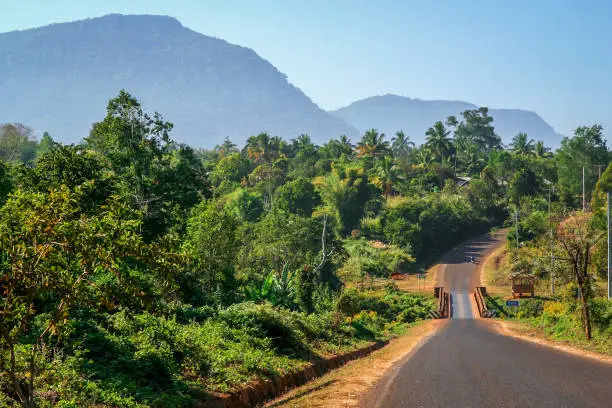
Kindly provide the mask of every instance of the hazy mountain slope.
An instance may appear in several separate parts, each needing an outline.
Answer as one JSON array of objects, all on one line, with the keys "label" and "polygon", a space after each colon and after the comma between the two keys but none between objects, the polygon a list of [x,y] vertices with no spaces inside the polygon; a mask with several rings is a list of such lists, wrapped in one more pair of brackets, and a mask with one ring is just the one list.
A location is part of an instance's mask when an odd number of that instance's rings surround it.
[{"label": "hazy mountain slope", "polygon": [[288,139],[307,132],[317,141],[324,141],[341,134],[355,135],[356,130],[319,108],[303,93],[288,82],[286,76],[252,50],[197,33],[184,27],[174,18],[159,16],[133,16],[109,15],[104,17],[0,34],[0,122],[19,121],[30,125],[39,131],[47,130],[58,140],[75,141],[87,135],[92,122],[103,119],[107,101],[123,88],[141,99],[146,110],[157,110],[175,125],[174,138],[198,146],[212,146],[228,135],[237,143],[263,130]]},{"label": "hazy mountain slope", "polygon": [[[427,100],[413,99],[396,95],[384,95],[367,98],[353,103],[343,108],[330,112],[361,131],[371,128],[375,128],[390,136],[401,129],[417,143],[423,142],[425,138],[425,131],[438,120],[445,120],[448,116],[455,115],[459,118],[460,112],[478,107],[470,103],[461,101]],[[538,140],[544,140],[547,145],[556,146],[560,145],[561,135],[555,133],[553,128],[534,112],[516,109],[490,109],[489,113],[493,118],[496,131],[502,138],[505,143],[509,143],[514,135],[520,132],[525,132],[532,138]]]}]

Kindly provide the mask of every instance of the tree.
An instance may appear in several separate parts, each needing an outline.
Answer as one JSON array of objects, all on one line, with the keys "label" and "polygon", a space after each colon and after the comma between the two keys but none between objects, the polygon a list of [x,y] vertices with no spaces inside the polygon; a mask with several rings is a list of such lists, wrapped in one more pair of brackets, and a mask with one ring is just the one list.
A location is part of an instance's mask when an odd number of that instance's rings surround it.
[{"label": "tree", "polygon": [[296,180],[288,182],[277,189],[275,193],[274,204],[277,209],[306,217],[310,217],[315,206],[320,201],[320,197],[316,192],[313,185],[308,179],[301,178]]},{"label": "tree", "polygon": [[378,133],[375,129],[371,129],[365,132],[365,133],[357,144],[357,148],[358,156],[367,157],[377,157],[383,155],[390,152],[389,143],[385,139],[384,133]]},{"label": "tree", "polygon": [[590,267],[592,263],[592,255],[595,248],[602,238],[603,234],[595,230],[591,224],[591,215],[584,213],[577,213],[560,223],[557,229],[557,236],[562,252],[568,256],[567,260],[570,264],[571,272],[571,276],[578,286],[580,290],[582,306],[583,322],[585,334],[587,340],[591,340],[591,319],[589,301],[593,298],[592,283],[592,279],[590,271]]},{"label": "tree", "polygon": [[584,167],[585,178],[586,202],[590,201],[591,194],[597,180],[598,174],[593,165],[606,165],[609,161],[609,154],[600,124],[589,127],[580,127],[576,129],[573,137],[563,139],[555,157],[557,162],[559,190],[561,198],[569,205],[578,206],[581,200],[583,183],[582,177]]},{"label": "tree", "polygon": [[187,222],[187,234],[184,246],[190,259],[187,279],[187,283],[192,293],[191,301],[197,292],[204,292],[210,300],[213,296],[214,292],[219,289],[223,289],[224,294],[228,292],[228,285],[233,278],[233,265],[237,250],[236,232],[238,225],[237,220],[233,214],[221,206],[219,202],[211,201],[203,201],[193,209],[192,215]]},{"label": "tree", "polygon": [[36,155],[37,143],[31,128],[20,123],[9,123],[0,125],[0,160],[7,162],[13,162],[20,161],[25,163],[29,163],[33,161]]},{"label": "tree", "polygon": [[269,213],[249,230],[243,238],[236,261],[238,277],[246,281],[262,282],[270,270],[280,271],[286,268],[291,271],[301,268],[307,265],[314,265],[319,252],[321,239],[320,234],[321,228],[320,221],[315,218],[306,218],[293,214],[276,211]]},{"label": "tree", "polygon": [[383,156],[376,164],[373,170],[375,184],[379,184],[384,193],[386,200],[391,193],[393,188],[393,187],[400,179],[398,166],[395,164],[392,157],[388,156]]},{"label": "tree", "polygon": [[270,163],[276,159],[280,155],[281,139],[270,137],[270,135],[264,132],[257,135],[249,137],[243,150],[243,153],[255,163]]},{"label": "tree", "polygon": [[457,126],[455,134],[456,138],[469,140],[475,142],[485,154],[501,147],[501,138],[495,132],[493,125],[493,118],[488,115],[488,108],[484,107],[480,107],[479,109],[469,110],[462,112],[463,120]]},{"label": "tree", "polygon": [[440,162],[443,163],[445,154],[451,150],[452,146],[451,141],[448,136],[451,133],[444,126],[444,125],[441,121],[437,121],[434,126],[429,128],[426,132],[427,139],[426,140],[426,145],[430,150],[433,154],[440,158]]},{"label": "tree", "polygon": [[0,208],[3,206],[9,194],[13,188],[13,181],[8,167],[0,160]]},{"label": "tree", "polygon": [[290,163],[290,175],[295,178],[308,177],[313,177],[316,171],[315,166],[319,158],[319,147],[312,143],[310,138],[307,134],[302,134],[292,141],[291,150],[294,156]]},{"label": "tree", "polygon": [[224,142],[220,145],[215,146],[215,149],[219,154],[222,158],[235,153],[239,153],[239,149],[238,151],[236,144],[233,143],[229,138],[229,137],[224,138]]},{"label": "tree", "polygon": [[38,148],[36,152],[36,156],[37,158],[46,153],[50,151],[56,143],[48,132],[45,131],[38,146]]},{"label": "tree", "polygon": [[426,168],[430,166],[433,162],[433,157],[430,150],[429,149],[426,145],[422,145],[417,149],[416,154],[416,159],[420,166]]},{"label": "tree", "polygon": [[335,218],[337,231],[340,235],[348,233],[353,228],[357,225],[363,214],[365,205],[372,195],[372,187],[368,182],[368,177],[362,166],[351,166],[335,165],[332,169],[331,173],[323,177],[317,177],[313,182],[324,204],[324,210]]},{"label": "tree", "polygon": [[513,139],[510,145],[511,151],[516,154],[521,155],[530,156],[534,154],[534,139],[529,139],[527,133],[518,133]]},{"label": "tree", "polygon": [[[123,89],[116,98],[110,100],[107,107],[107,114],[103,121],[94,125],[89,137],[85,139],[85,146],[99,153],[105,165],[116,177],[116,188],[120,195],[128,200],[143,216],[142,233],[146,240],[150,241],[164,233],[172,223],[171,219],[184,219],[185,211],[209,193],[201,162],[196,157],[192,149],[186,146],[178,146],[170,140],[170,135],[173,125],[163,120],[162,116],[156,112],[152,115],[144,113],[138,100]],[[176,194],[178,190],[189,193],[189,198],[185,200]],[[177,205],[182,214],[175,212]]]},{"label": "tree", "polygon": [[415,146],[414,142],[410,141],[410,138],[404,134],[404,132],[400,130],[395,135],[392,139],[392,143],[391,147],[394,155],[399,158],[405,158],[411,151]]},{"label": "tree", "polygon": [[99,204],[105,201],[108,196],[114,193],[113,185],[115,181],[112,176],[105,171],[101,158],[93,152],[87,150],[81,146],[53,144],[48,151],[41,154],[37,159],[35,167],[22,166],[18,168],[17,183],[22,189],[44,193],[54,189],[58,189],[64,186],[72,190],[90,181],[92,186],[83,191],[81,204],[82,208],[98,209]]},{"label": "tree", "polygon": [[[32,407],[34,402],[34,379],[39,373],[37,361],[49,338],[55,336],[60,336],[62,327],[70,321],[70,309],[75,305],[88,303],[95,304],[100,281],[104,282],[113,279],[127,283],[122,276],[125,266],[141,255],[143,249],[139,234],[139,217],[116,197],[111,197],[95,216],[82,214],[78,206],[82,193],[79,188],[72,191],[64,187],[47,193],[16,191],[0,211],[0,250],[3,255],[0,266],[3,294],[0,300],[0,346],[10,352],[7,374],[15,394],[24,407]],[[16,363],[17,355],[23,348],[16,348],[19,341],[23,335],[32,335],[35,339],[27,357],[28,365],[26,372],[20,372]],[[41,331],[32,334],[35,319]]]},{"label": "tree", "polygon": [[249,174],[251,164],[248,159],[247,159],[238,153],[233,153],[224,156],[217,162],[210,176],[211,182],[218,186],[223,182],[234,182],[238,183]]},{"label": "tree", "polygon": [[164,167],[169,165],[171,145],[169,134],[174,125],[164,121],[157,112],[152,116],[143,112],[141,105],[138,100],[122,89],[117,97],[109,101],[106,116],[102,122],[94,124],[90,136],[85,139],[86,147],[100,153],[108,163],[108,168],[117,175],[120,194],[128,199],[144,216],[144,231],[147,236],[152,237],[154,227],[163,215],[164,202],[154,192],[155,186]]}]

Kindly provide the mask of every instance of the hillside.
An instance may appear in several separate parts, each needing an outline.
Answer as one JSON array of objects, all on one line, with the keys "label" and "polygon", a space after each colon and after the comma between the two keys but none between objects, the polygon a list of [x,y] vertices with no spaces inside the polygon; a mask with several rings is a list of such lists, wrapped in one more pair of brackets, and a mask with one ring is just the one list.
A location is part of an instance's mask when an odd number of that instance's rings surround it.
[{"label": "hillside", "polygon": [[251,135],[264,131],[289,139],[308,132],[319,143],[341,134],[355,136],[356,130],[319,108],[301,91],[289,83],[286,76],[252,50],[192,31],[173,18],[161,16],[136,16],[108,15],[103,17],[0,34],[0,122],[23,122],[35,128],[38,133],[46,129],[57,140],[75,142],[88,134],[91,123],[103,119],[106,102],[124,88],[142,100],[145,109],[163,112],[166,119],[175,124],[174,138],[196,146],[212,147],[226,136],[239,143]]},{"label": "hillside", "polygon": [[[347,106],[330,113],[362,131],[373,127],[391,136],[397,131],[401,129],[417,143],[423,142],[425,138],[425,132],[436,120],[443,120],[449,116],[454,115],[459,116],[460,112],[470,109],[476,109],[476,105],[462,101],[428,100],[413,99],[396,95],[385,95],[372,97],[357,101]],[[552,127],[534,112],[516,109],[490,109],[489,113],[494,119],[494,125],[497,133],[501,136],[504,143],[509,143],[514,135],[520,132],[525,132],[532,138],[536,140],[544,140],[548,146],[557,147],[560,143],[562,136],[556,133]]]}]

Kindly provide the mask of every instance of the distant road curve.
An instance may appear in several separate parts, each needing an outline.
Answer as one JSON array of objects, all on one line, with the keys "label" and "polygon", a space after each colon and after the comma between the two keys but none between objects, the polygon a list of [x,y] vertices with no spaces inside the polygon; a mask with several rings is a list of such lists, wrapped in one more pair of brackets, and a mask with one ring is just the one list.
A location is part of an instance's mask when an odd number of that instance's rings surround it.
[{"label": "distant road curve", "polygon": [[375,388],[370,391],[361,404],[365,407],[424,407],[521,407],[580,407],[612,407],[612,364],[587,359],[530,342],[496,333],[486,321],[474,318],[471,306],[470,294],[479,280],[477,265],[465,261],[466,257],[473,255],[479,259],[501,242],[487,236],[468,241],[449,255],[438,279],[453,296],[453,316],[439,332],[399,363]]}]

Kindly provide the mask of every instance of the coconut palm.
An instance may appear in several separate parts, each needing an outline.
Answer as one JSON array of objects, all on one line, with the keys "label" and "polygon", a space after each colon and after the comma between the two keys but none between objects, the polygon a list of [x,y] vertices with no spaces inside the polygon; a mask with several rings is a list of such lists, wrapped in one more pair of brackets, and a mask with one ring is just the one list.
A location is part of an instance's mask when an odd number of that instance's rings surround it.
[{"label": "coconut palm", "polygon": [[392,138],[392,150],[394,154],[398,157],[404,157],[409,154],[412,149],[415,145],[414,142],[410,141],[410,137],[405,135],[403,131],[399,130],[401,131],[396,132],[395,137]]},{"label": "coconut palm", "polygon": [[433,154],[440,158],[440,162],[443,163],[445,154],[449,153],[452,149],[452,143],[449,137],[450,131],[446,129],[444,125],[441,121],[437,121],[434,126],[429,128],[426,132],[427,139],[425,144],[430,150]]},{"label": "coconut palm", "polygon": [[386,200],[392,191],[393,187],[401,178],[399,174],[399,168],[395,164],[391,156],[383,156],[377,162],[373,170],[374,179],[376,184],[380,185],[383,190]]},{"label": "coconut palm", "polygon": [[433,158],[431,152],[427,146],[423,145],[416,150],[416,153],[415,158],[420,167],[424,167],[426,168],[430,166],[433,162]]},{"label": "coconut palm", "polygon": [[514,153],[518,155],[523,155],[528,156],[534,154],[534,139],[529,139],[526,133],[521,132],[516,135],[512,140],[510,146],[510,150]]},{"label": "coconut palm", "polygon": [[374,129],[370,129],[363,135],[361,139],[357,144],[356,148],[359,156],[381,156],[390,151],[389,147],[389,143],[385,139],[385,133],[379,133]]},{"label": "coconut palm", "polygon": [[348,157],[353,155],[353,146],[349,138],[345,135],[342,135],[336,139],[331,140],[322,147],[323,156],[329,159],[334,159],[338,158],[344,154],[344,155]]},{"label": "coconut palm", "polygon": [[274,137],[270,137],[270,135],[264,132],[256,136],[252,136],[248,138],[245,147],[246,155],[255,162],[270,162],[277,158],[281,147],[282,141],[278,136]]}]

